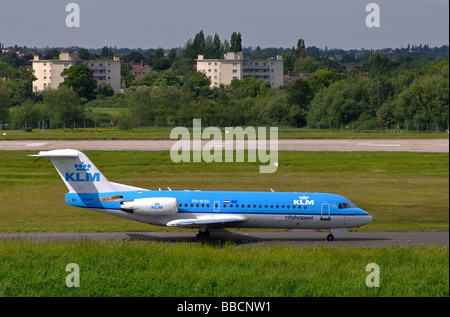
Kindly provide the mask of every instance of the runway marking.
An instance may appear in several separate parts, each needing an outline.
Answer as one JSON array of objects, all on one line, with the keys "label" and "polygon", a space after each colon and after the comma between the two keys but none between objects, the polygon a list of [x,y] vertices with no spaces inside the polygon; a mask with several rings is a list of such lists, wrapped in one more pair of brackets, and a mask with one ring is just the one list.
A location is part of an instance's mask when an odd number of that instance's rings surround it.
[{"label": "runway marking", "polygon": [[399,144],[384,144],[368,143],[359,143],[356,145],[363,146],[375,146],[392,147],[398,147],[401,145]]},{"label": "runway marking", "polygon": [[37,147],[46,145],[48,143],[27,143],[26,146],[29,147]]}]

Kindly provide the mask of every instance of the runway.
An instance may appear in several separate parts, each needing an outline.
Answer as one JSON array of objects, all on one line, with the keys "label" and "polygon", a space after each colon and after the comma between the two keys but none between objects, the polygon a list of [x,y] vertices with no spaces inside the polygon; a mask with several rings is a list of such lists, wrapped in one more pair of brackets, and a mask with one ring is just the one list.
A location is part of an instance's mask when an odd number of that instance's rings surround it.
[{"label": "runway", "polygon": [[[278,142],[278,151],[378,151],[401,152],[424,152],[445,153],[449,153],[449,139],[280,139]],[[74,141],[50,140],[20,140],[16,141],[0,141],[0,151],[39,150],[68,149],[67,148],[79,150],[94,150],[117,151],[127,150],[148,151],[169,151],[176,142],[182,142],[178,140],[78,140]],[[230,141],[217,141],[201,140],[201,149],[206,144],[217,146],[218,149],[226,149],[231,146]],[[248,150],[258,148],[258,143],[253,144],[252,142],[244,141],[244,149]],[[193,149],[193,141],[187,141],[191,149]],[[269,150],[269,140],[266,144],[266,149]],[[237,148],[234,143],[233,148]]]},{"label": "runway", "polygon": [[[287,230],[283,231],[211,231],[210,242],[220,244],[228,241],[234,243],[237,247],[246,245],[253,246],[260,246],[287,245],[301,247],[368,247],[413,246],[417,247],[424,246],[444,246],[449,247],[449,232],[357,232],[335,233],[335,241],[326,241],[327,232],[322,232],[310,230]],[[94,242],[103,241],[152,241],[197,243],[195,231],[187,232],[126,232],[82,233],[0,233],[0,241],[19,241],[48,242],[85,240]]]}]

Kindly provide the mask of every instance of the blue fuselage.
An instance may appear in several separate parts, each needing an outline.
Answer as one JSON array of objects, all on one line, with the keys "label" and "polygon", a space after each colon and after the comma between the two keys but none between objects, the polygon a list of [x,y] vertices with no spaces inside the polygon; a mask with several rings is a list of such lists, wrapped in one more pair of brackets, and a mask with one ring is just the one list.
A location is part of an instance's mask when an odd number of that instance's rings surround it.
[{"label": "blue fuselage", "polygon": [[[160,225],[164,225],[168,222],[170,217],[147,217],[137,216],[133,217],[121,210],[121,202],[145,198],[174,197],[178,202],[178,209],[177,218],[185,218],[198,217],[204,215],[238,215],[246,217],[246,221],[240,223],[238,227],[313,228],[346,228],[359,226],[369,223],[372,219],[370,214],[354,205],[351,201],[341,195],[322,193],[250,192],[202,191],[129,191],[95,194],[67,193],[65,198],[67,203],[73,206],[91,209],[139,221]],[[103,197],[116,197],[115,201],[101,201]]]}]

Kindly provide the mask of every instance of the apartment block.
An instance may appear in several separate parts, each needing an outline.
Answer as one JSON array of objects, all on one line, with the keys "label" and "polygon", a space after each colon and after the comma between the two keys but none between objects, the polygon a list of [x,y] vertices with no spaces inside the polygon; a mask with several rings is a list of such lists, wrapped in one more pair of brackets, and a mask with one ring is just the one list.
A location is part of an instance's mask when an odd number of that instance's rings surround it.
[{"label": "apartment block", "polygon": [[71,54],[67,51],[61,51],[58,60],[40,60],[38,54],[35,54],[32,62],[34,73],[36,79],[33,83],[33,87],[34,91],[45,91],[49,89],[57,89],[60,84],[64,81],[64,77],[60,75],[64,70],[74,65],[83,64],[92,69],[94,73],[93,75],[95,80],[99,83],[110,85],[117,94],[121,89],[120,75],[121,77],[121,64],[119,56],[114,56],[114,60],[81,60],[78,56],[77,52]]},{"label": "apartment block", "polygon": [[242,53],[237,53],[229,52],[224,55],[224,59],[204,59],[204,55],[199,55],[197,60],[197,70],[205,73],[211,81],[211,87],[218,87],[220,84],[229,85],[233,79],[237,79],[242,80],[249,77],[254,77],[268,83],[275,88],[283,85],[283,60],[281,55],[277,55],[276,58],[266,59],[244,59]]}]

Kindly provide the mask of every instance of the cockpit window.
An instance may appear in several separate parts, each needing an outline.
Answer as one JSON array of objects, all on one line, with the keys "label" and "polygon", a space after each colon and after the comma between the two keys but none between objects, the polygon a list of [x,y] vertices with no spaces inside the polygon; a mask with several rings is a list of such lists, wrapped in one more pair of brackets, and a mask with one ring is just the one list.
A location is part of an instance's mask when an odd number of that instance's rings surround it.
[{"label": "cockpit window", "polygon": [[340,208],[338,209],[343,209],[350,208],[350,205],[346,203],[340,203],[338,207]]}]

